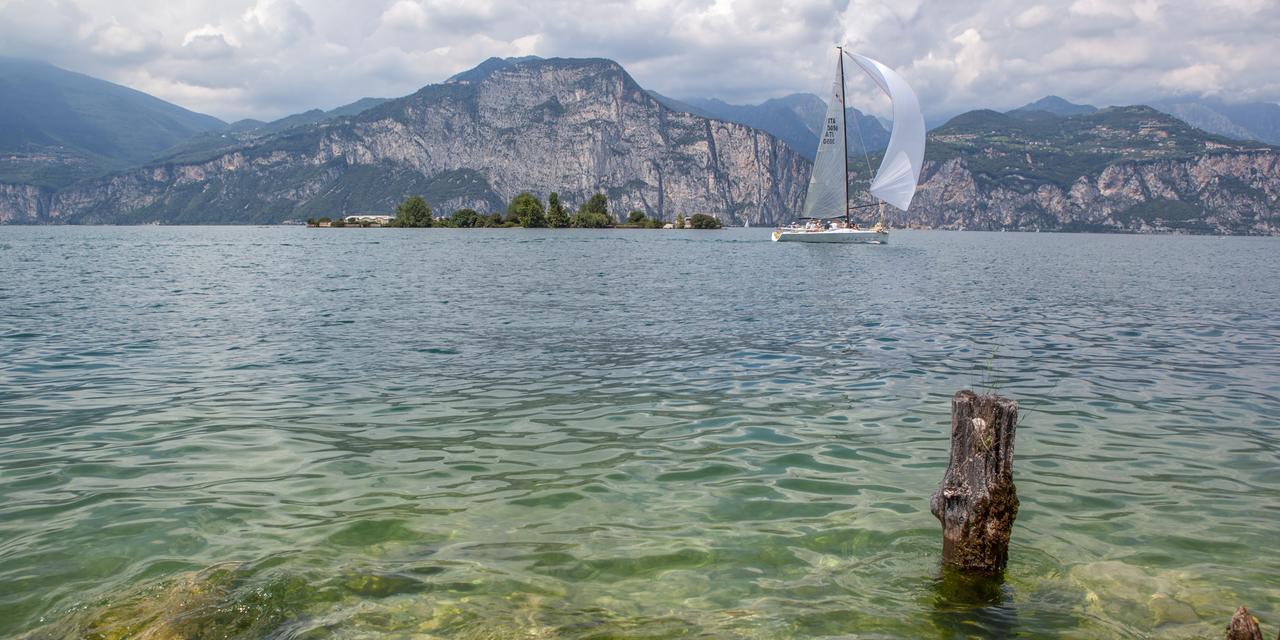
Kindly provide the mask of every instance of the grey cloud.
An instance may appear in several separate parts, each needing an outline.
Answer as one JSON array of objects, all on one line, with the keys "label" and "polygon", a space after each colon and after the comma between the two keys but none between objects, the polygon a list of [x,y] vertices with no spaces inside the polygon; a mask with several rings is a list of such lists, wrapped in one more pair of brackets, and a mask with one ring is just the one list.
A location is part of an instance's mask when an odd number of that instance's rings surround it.
[{"label": "grey cloud", "polygon": [[[1207,94],[1253,100],[1280,100],[1280,73],[1272,59],[1280,46],[1280,4],[1270,1],[1171,2],[1164,0],[989,0],[981,3],[928,0],[651,0],[597,2],[558,0],[373,0],[355,5],[334,0],[247,0],[233,5],[213,0],[190,0],[178,18],[163,10],[169,0],[135,0],[131,13],[121,13],[115,0],[0,0],[0,53],[42,58],[69,68],[124,83],[223,118],[272,118],[315,107],[328,108],[368,95],[404,95],[495,55],[591,56],[617,59],[645,86],[676,97],[702,95],[734,101],[757,101],[797,91],[824,92],[834,62],[832,46],[839,41],[899,69],[916,88],[931,119],[977,107],[1010,108],[1050,93],[1093,104],[1127,104],[1180,94]],[[851,75],[850,98],[883,110],[885,103],[872,86]]]},{"label": "grey cloud", "polygon": [[234,49],[228,42],[223,34],[199,34],[188,37],[182,45],[182,52],[188,56],[203,60],[211,60],[230,57],[234,54]]}]

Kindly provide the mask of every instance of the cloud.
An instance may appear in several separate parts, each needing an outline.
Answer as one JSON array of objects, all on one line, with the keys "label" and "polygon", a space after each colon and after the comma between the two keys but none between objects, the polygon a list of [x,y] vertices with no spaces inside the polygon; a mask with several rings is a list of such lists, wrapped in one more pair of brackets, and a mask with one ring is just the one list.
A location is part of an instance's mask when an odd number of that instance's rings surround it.
[{"label": "cloud", "polygon": [[[1270,0],[1224,0],[1210,4],[1161,0],[956,0],[371,0],[358,4],[321,0],[185,0],[134,0],[124,13],[116,0],[0,0],[0,54],[34,57],[144,90],[191,108],[230,119],[250,116],[269,119],[316,107],[329,108],[366,96],[401,96],[494,56],[528,55],[609,57],[623,64],[642,85],[676,97],[713,96],[736,102],[754,102],[799,91],[823,93],[829,84],[835,44],[842,43],[898,69],[916,89],[931,120],[975,107],[1011,108],[1051,93],[1093,104],[1128,104],[1187,94],[1280,101],[1280,71],[1273,61],[1280,42],[1280,4]],[[849,83],[850,101],[883,115],[889,106],[873,85],[853,73]]]},{"label": "cloud", "polygon": [[312,32],[314,24],[310,15],[295,0],[257,0],[254,6],[244,12],[242,20],[250,31],[269,33],[277,37],[281,42],[291,42]]},{"label": "cloud", "polygon": [[1169,88],[1178,93],[1195,94],[1205,96],[1218,93],[1221,88],[1219,80],[1222,74],[1221,66],[1214,64],[1196,64],[1164,73],[1159,80],[1160,85]]},{"label": "cloud", "polygon": [[155,37],[118,23],[114,21],[100,26],[92,32],[90,50],[96,55],[107,58],[127,59],[138,59],[144,57],[157,46]]},{"label": "cloud", "polygon": [[1054,12],[1048,7],[1044,5],[1036,5],[1020,13],[1013,20],[1013,25],[1020,29],[1031,29],[1043,26],[1054,18]]},{"label": "cloud", "polygon": [[426,12],[422,5],[413,0],[398,0],[381,15],[381,25],[394,29],[420,29],[426,26],[427,22]]},{"label": "cloud", "polygon": [[183,38],[182,45],[183,51],[193,57],[207,60],[232,56],[238,44],[234,36],[229,36],[211,25],[205,25],[199,28],[188,31]]},{"label": "cloud", "polygon": [[90,18],[69,0],[12,0],[0,3],[0,54],[14,56],[40,58],[52,61],[76,60],[83,53],[84,39],[82,33]]}]

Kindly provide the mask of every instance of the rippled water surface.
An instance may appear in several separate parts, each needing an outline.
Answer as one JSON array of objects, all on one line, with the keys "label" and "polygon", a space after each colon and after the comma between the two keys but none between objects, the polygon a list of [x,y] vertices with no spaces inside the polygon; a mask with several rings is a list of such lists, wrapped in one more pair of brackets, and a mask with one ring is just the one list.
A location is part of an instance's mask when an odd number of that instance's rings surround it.
[{"label": "rippled water surface", "polygon": [[[1240,603],[1257,611],[1270,638],[1280,618],[1280,243],[1276,239],[898,232],[888,247],[776,245],[763,229],[704,232],[228,228],[8,228],[0,234],[0,637],[479,638],[1216,637]],[[950,395],[967,387],[998,390],[1022,403],[1014,472],[1022,502],[1004,584],[961,584],[939,572],[940,528],[927,509],[946,462]]]}]

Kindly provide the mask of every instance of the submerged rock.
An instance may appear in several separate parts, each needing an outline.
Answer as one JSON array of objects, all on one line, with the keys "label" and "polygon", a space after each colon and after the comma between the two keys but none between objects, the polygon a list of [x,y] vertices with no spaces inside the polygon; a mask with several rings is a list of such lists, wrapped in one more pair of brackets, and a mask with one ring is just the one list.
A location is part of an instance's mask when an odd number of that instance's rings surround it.
[{"label": "submerged rock", "polygon": [[146,589],[102,602],[86,614],[53,623],[22,636],[23,640],[51,640],[57,638],[84,638],[88,640],[178,640],[200,637],[202,627],[198,620],[201,613],[215,608],[226,597],[238,565],[219,565],[203,571],[178,574],[161,587]]},{"label": "submerged rock", "polygon": [[1159,629],[1162,638],[1201,638],[1220,635],[1221,613],[1239,598],[1229,589],[1203,579],[1193,572],[1179,569],[1152,570],[1119,561],[1102,561],[1075,565],[1066,573],[1067,582],[1082,589],[1084,593],[1082,608],[1093,616],[1118,622],[1136,629],[1148,630]]},{"label": "submerged rock", "polygon": [[1192,624],[1200,622],[1200,618],[1192,607],[1185,603],[1164,594],[1157,593],[1152,595],[1147,604],[1148,609],[1153,615],[1153,624],[1157,627],[1167,623],[1176,624]]}]

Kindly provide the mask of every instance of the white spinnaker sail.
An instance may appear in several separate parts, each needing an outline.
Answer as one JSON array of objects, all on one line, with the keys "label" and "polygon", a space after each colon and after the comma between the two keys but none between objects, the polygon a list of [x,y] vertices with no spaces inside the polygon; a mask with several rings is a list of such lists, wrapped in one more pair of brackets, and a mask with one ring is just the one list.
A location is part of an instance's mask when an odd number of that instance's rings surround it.
[{"label": "white spinnaker sail", "polygon": [[893,123],[890,141],[870,188],[872,195],[902,210],[907,210],[914,194],[922,166],[926,133],[924,119],[915,93],[901,76],[880,62],[857,54],[846,53],[892,100]]},{"label": "white spinnaker sail", "polygon": [[844,123],[844,93],[842,61],[839,57],[828,109],[819,140],[818,148],[801,215],[807,218],[828,218],[846,215],[847,205],[846,141]]}]

